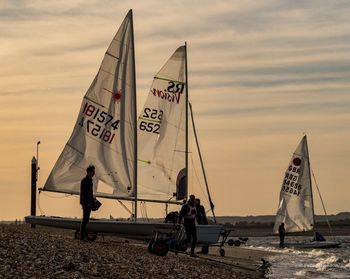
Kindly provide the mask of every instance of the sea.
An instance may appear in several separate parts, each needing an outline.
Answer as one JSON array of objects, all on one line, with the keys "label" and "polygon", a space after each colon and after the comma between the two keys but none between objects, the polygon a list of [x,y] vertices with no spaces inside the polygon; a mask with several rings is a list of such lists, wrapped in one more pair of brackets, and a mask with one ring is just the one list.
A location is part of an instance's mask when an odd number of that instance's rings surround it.
[{"label": "sea", "polygon": [[[324,249],[297,249],[287,248],[283,249],[271,247],[271,243],[278,241],[278,237],[250,237],[243,247],[274,252],[276,253],[272,256],[266,258],[272,264],[266,276],[267,278],[290,279],[308,278],[309,279],[332,278],[350,279],[350,236],[337,236],[333,239],[341,243],[340,248]],[[301,242],[306,241],[310,241],[310,237],[300,236],[291,237],[287,236],[285,241],[297,241]]]}]

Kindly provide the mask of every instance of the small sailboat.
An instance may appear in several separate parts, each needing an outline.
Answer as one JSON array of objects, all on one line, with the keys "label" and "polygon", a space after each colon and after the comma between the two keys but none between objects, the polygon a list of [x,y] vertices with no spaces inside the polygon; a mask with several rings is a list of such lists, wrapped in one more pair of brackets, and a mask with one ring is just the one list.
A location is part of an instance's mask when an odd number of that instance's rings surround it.
[{"label": "small sailboat", "polygon": [[[188,119],[187,54],[186,45],[178,48],[154,78],[147,100],[139,118],[136,117],[136,92],[134,46],[132,10],[130,10],[107,50],[96,76],[84,97],[78,117],[71,136],[51,172],[42,190],[75,195],[79,195],[81,179],[86,175],[85,169],[92,163],[96,169],[96,176],[94,180],[94,196],[132,202],[133,208],[132,221],[126,222],[111,220],[90,220],[87,229],[91,231],[112,233],[132,238],[143,239],[151,239],[157,229],[173,229],[173,224],[139,221],[137,217],[137,202],[154,202],[168,204],[182,204],[188,195],[187,186],[188,158]],[[44,216],[26,216],[27,223],[79,230],[80,219]],[[197,225],[198,243],[209,244],[217,243],[223,230],[223,225]]]},{"label": "small sailboat", "polygon": [[[338,247],[340,243],[333,241],[327,241],[318,234],[315,228],[314,205],[311,176],[311,171],[308,148],[306,135],[305,135],[294,152],[287,169],[285,173],[280,193],[280,198],[273,232],[278,234],[278,229],[281,223],[284,223],[286,233],[314,231],[315,236],[310,242],[286,242],[283,244],[287,247],[310,248],[333,248]],[[322,197],[321,200],[323,205]]]}]

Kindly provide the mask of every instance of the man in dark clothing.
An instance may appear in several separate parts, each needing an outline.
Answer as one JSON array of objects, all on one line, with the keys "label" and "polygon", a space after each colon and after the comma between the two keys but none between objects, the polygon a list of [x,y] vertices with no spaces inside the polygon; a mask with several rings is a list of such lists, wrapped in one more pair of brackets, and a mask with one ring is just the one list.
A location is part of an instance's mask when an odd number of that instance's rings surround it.
[{"label": "man in dark clothing", "polygon": [[190,195],[190,198],[187,203],[184,204],[181,209],[179,216],[179,222],[180,224],[183,218],[184,220],[184,225],[186,232],[187,243],[191,242],[191,256],[196,258],[196,254],[194,252],[197,240],[197,233],[195,221],[196,219],[195,195]]},{"label": "man in dark clothing", "polygon": [[324,236],[319,233],[320,232],[315,231],[313,241],[325,241],[327,240],[323,237]]},{"label": "man in dark clothing", "polygon": [[204,206],[201,205],[200,199],[196,198],[198,199],[195,199],[196,203],[196,214],[197,212],[196,219],[198,224],[202,224],[207,225],[208,223]]},{"label": "man in dark clothing", "polygon": [[89,221],[91,211],[94,200],[93,193],[93,182],[92,178],[95,174],[95,167],[91,165],[86,170],[87,174],[86,177],[81,180],[80,197],[80,204],[82,205],[83,213],[83,217],[80,229],[80,240],[85,240],[83,239],[87,237],[86,232],[86,228]]},{"label": "man in dark clothing", "polygon": [[[196,201],[196,219],[198,224],[203,225],[208,225],[208,221],[206,215],[205,209],[204,206],[201,205],[200,199],[197,198]],[[209,246],[207,245],[202,245],[202,249],[200,253],[204,254],[208,254],[209,248]]]},{"label": "man in dark clothing", "polygon": [[280,248],[284,248],[284,240],[286,232],[285,231],[284,223],[282,222],[280,226],[279,227],[278,231],[280,240]]}]

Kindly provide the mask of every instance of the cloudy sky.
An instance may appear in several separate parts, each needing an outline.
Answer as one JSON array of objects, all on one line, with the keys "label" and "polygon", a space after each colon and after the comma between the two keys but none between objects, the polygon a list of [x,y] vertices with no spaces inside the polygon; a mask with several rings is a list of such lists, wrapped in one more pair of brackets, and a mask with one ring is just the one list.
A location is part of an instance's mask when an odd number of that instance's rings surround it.
[{"label": "cloudy sky", "polygon": [[[138,107],[140,111],[147,95],[153,77],[177,47],[187,41],[188,45],[189,90],[210,186],[218,215],[244,215],[275,214],[283,175],[292,154],[305,132],[308,136],[311,164],[329,213],[349,211],[350,187],[347,177],[350,163],[350,1],[165,1],[69,1],[12,1],[0,0],[0,120],[1,126],[0,149],[0,194],[2,198],[0,220],[21,218],[30,212],[30,160],[36,153],[36,141],[41,140],[39,157],[40,169],[38,184],[42,186],[71,133],[83,97],[97,71],[106,48],[130,8],[134,11]],[[40,194],[37,213],[70,216],[80,216],[78,198],[51,194]],[[102,209],[94,216],[126,216],[125,211],[113,201],[105,201]],[[163,216],[163,209],[147,204],[149,216]],[[191,190],[202,197],[202,190],[196,190],[202,182],[194,180]],[[322,213],[319,199],[315,197],[316,214]]]}]

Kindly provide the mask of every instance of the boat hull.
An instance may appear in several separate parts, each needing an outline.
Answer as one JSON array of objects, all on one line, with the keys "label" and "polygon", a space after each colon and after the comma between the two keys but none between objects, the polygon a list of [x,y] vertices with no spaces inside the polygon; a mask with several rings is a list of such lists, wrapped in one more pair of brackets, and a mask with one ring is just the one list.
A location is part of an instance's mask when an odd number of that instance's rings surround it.
[{"label": "boat hull", "polygon": [[[171,223],[134,222],[119,221],[104,219],[90,219],[87,228],[87,230],[94,232],[109,233],[128,238],[145,240],[149,240],[153,238],[156,231],[170,232],[175,229],[175,225]],[[69,218],[45,216],[25,216],[25,222],[32,224],[74,230],[79,230],[81,222],[81,219],[77,218]],[[222,225],[197,225],[197,244],[216,244],[224,230]]]}]

